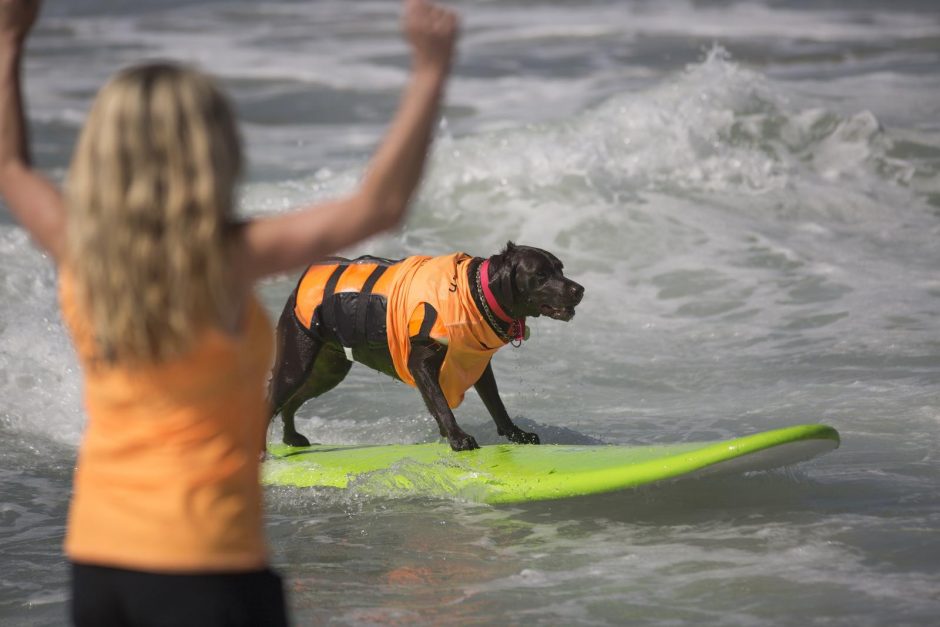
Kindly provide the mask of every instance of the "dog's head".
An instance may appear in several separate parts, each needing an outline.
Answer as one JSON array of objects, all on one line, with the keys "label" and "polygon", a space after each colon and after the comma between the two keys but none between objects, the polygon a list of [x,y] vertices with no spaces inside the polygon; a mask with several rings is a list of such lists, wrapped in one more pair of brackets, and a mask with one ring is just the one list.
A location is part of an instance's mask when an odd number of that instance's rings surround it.
[{"label": "dog's head", "polygon": [[496,266],[496,274],[501,288],[496,296],[509,315],[515,318],[546,316],[559,320],[568,321],[575,315],[575,306],[583,299],[584,287],[564,276],[562,262],[554,255],[542,249],[508,242],[505,249],[498,255],[492,258]]}]

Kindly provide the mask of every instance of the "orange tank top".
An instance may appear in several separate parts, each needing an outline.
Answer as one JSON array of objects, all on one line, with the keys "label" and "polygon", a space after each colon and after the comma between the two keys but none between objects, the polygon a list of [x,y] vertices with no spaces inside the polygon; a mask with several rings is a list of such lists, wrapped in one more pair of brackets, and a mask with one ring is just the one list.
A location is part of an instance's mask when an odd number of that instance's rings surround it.
[{"label": "orange tank top", "polygon": [[88,419],[79,452],[65,544],[67,556],[77,562],[157,572],[236,572],[266,567],[267,554],[263,536],[262,503],[258,458],[264,443],[268,418],[265,383],[272,356],[272,328],[260,303],[252,296],[247,306],[243,328],[237,337],[218,330],[205,330],[186,355],[155,365],[113,366],[96,363],[94,337],[88,319],[78,307],[68,271],[60,272],[60,300],[63,318],[73,338],[84,373],[84,401]]}]

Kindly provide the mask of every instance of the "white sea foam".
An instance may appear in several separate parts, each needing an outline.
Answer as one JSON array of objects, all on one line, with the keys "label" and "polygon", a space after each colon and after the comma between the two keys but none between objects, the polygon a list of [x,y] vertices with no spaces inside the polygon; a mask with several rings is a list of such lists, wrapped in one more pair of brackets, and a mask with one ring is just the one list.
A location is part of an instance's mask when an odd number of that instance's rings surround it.
[{"label": "white sea foam", "polygon": [[0,415],[5,425],[23,433],[39,434],[69,444],[76,444],[83,422],[79,404],[79,381],[73,349],[60,321],[56,300],[55,276],[49,260],[37,252],[21,229],[0,225],[0,345],[0,396],[3,400]]}]

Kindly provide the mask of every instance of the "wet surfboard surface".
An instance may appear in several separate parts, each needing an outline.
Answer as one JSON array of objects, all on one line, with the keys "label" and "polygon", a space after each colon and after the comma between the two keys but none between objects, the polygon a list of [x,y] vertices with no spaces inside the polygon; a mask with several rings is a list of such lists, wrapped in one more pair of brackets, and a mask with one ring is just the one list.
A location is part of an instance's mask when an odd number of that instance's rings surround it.
[{"label": "wet surfboard surface", "polygon": [[793,465],[831,451],[840,445],[839,433],[827,425],[813,424],[792,426],[719,441],[639,446],[613,445],[489,445],[473,451],[455,452],[445,443],[401,445],[313,445],[309,447],[292,447],[281,444],[268,444],[269,457],[262,466],[263,483],[275,485],[348,489],[376,495],[450,497],[494,504],[546,500],[613,492],[661,481],[715,474],[734,474]]}]

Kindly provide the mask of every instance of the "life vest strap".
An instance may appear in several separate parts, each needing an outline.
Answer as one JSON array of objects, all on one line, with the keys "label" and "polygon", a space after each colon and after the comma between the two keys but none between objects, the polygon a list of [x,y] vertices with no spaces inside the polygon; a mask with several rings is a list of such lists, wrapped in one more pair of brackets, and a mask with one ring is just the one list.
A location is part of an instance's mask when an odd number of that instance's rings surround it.
[{"label": "life vest strap", "polygon": [[334,296],[336,288],[341,277],[348,267],[348,264],[342,264],[337,266],[331,274],[325,286],[321,302],[325,303]]},{"label": "life vest strap", "polygon": [[379,265],[371,272],[360,291],[358,298],[356,314],[356,337],[363,338],[367,338],[367,316],[370,298],[373,288],[389,267],[384,265]]}]

